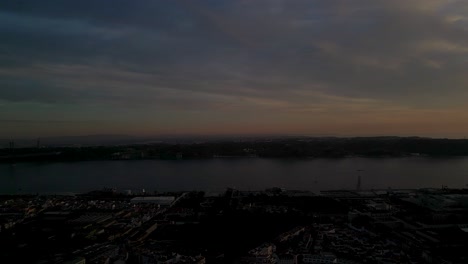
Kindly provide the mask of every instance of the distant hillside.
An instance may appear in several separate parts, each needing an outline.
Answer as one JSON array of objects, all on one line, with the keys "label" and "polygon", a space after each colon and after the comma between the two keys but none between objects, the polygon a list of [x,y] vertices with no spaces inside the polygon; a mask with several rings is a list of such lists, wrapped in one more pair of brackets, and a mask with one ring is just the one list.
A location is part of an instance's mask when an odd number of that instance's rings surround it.
[{"label": "distant hillside", "polygon": [[[136,144],[105,146],[63,147],[55,147],[0,149],[0,162],[45,161],[111,160],[132,159],[189,159],[212,158],[241,157],[292,158],[339,158],[352,156],[375,157],[428,156],[434,157],[447,156],[468,156],[468,140],[462,139],[438,139],[411,137],[378,137],[336,138],[332,137],[322,138],[302,137],[288,138],[249,138],[230,140],[222,139],[206,141],[172,140],[164,142],[154,142],[143,144]],[[126,142],[118,138],[106,138],[107,142]],[[88,143],[95,142],[99,138],[89,138]]]}]

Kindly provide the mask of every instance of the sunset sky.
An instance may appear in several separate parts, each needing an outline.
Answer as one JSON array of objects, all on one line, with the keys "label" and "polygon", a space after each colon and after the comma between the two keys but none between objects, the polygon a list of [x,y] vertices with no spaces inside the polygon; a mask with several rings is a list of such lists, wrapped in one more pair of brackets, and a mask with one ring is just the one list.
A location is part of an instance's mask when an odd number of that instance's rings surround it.
[{"label": "sunset sky", "polygon": [[2,1],[0,8],[0,138],[109,134],[146,135],[189,134],[217,135],[222,134],[282,134],[359,136],[382,135],[448,137],[463,137],[468,135],[468,0],[254,0],[222,1],[90,0],[70,1],[56,0]]}]

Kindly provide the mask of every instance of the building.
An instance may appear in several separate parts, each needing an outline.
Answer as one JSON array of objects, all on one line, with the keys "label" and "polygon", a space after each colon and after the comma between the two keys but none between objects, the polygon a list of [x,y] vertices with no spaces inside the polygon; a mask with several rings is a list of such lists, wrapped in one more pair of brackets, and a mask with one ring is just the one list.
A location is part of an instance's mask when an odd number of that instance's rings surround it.
[{"label": "building", "polygon": [[350,261],[338,259],[335,255],[331,254],[316,255],[306,254],[305,254],[303,255],[298,256],[298,260],[297,263],[302,263],[307,264],[311,263],[312,264],[331,264],[335,263],[348,264],[355,263]]},{"label": "building", "polygon": [[249,255],[246,257],[242,258],[242,263],[257,264],[276,263],[276,255],[274,254],[276,250],[276,245],[267,243],[249,251]]},{"label": "building", "polygon": [[132,199],[131,198],[131,203],[147,203],[156,204],[162,206],[169,206],[175,201],[175,197],[171,196],[146,196],[142,197],[136,197]]},{"label": "building", "polygon": [[68,261],[63,262],[62,264],[86,264],[86,259],[84,258],[78,258]]}]

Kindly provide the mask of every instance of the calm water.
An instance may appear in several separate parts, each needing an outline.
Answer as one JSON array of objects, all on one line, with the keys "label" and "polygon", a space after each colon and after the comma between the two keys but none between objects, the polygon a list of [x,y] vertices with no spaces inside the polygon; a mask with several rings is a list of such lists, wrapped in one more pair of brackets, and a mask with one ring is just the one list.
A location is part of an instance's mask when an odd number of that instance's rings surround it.
[{"label": "calm water", "polygon": [[66,163],[36,164],[18,164],[14,166],[7,164],[0,164],[0,193],[49,193],[80,192],[108,187],[115,187],[119,189],[127,189],[140,190],[144,188],[148,191],[192,190],[221,191],[228,187],[234,187],[247,190],[257,190],[277,186],[289,189],[298,189],[315,191],[331,189],[355,189],[357,182],[358,170],[362,170],[362,188],[407,188],[438,187],[445,185],[456,188],[466,187],[468,183],[468,157],[462,158],[439,159],[431,158],[391,158],[373,159],[361,158],[297,160],[253,159],[227,159],[164,161],[159,160],[139,161],[101,161]]}]

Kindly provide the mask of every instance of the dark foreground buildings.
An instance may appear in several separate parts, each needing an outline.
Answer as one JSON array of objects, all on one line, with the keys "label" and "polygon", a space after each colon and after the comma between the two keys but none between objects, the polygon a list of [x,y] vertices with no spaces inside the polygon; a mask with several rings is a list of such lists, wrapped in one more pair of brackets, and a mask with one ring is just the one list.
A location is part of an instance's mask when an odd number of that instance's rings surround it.
[{"label": "dark foreground buildings", "polygon": [[468,190],[433,189],[415,190],[327,191],[318,195],[302,191],[291,191],[275,188],[256,192],[229,189],[223,194],[208,195],[202,192],[170,193],[153,196],[142,193],[136,196],[127,191],[123,194],[112,190],[97,191],[82,195],[68,196],[3,196],[0,200],[0,263],[292,263],[468,263]]}]

